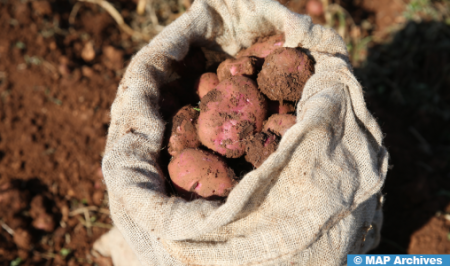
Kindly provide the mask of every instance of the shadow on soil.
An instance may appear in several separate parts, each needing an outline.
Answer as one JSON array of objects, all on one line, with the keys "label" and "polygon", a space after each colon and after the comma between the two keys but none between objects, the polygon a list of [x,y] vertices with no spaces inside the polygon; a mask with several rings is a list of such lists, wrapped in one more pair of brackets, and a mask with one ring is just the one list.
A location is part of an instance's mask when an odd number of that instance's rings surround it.
[{"label": "shadow on soil", "polygon": [[[428,222],[438,212],[450,212],[450,39],[450,27],[443,23],[434,22],[422,23],[409,22],[405,28],[394,35],[391,41],[386,44],[376,46],[369,50],[367,62],[360,68],[354,71],[364,88],[368,107],[377,119],[385,135],[385,145],[390,153],[390,164],[392,168],[388,173],[387,180],[384,188],[385,200],[384,211],[385,217],[382,232],[382,240],[379,246],[373,253],[400,253],[411,252],[411,236]],[[422,253],[427,253],[426,246]],[[415,245],[421,242],[414,241]]]}]

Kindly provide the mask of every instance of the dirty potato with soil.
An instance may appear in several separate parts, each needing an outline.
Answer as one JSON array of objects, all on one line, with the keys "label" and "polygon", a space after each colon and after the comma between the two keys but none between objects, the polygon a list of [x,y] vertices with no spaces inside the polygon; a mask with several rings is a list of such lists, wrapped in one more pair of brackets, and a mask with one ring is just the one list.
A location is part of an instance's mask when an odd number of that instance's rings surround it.
[{"label": "dirty potato with soil", "polygon": [[253,78],[257,72],[257,58],[252,56],[246,56],[241,58],[233,59],[228,59],[220,64],[217,70],[217,74],[219,81],[222,81],[229,78],[233,76],[244,76],[249,78]]},{"label": "dirty potato with soil", "polygon": [[198,112],[190,105],[188,105],[179,110],[173,119],[172,133],[169,140],[169,146],[168,150],[170,155],[175,156],[180,152],[187,148],[196,148],[200,146],[196,131],[196,124],[198,116]]},{"label": "dirty potato with soil", "polygon": [[203,197],[201,198],[222,197],[227,196],[236,182],[234,181],[235,177],[234,171],[227,166],[224,160],[210,152],[197,149],[186,149],[173,158],[168,167],[169,173],[175,188],[182,197],[188,200]]},{"label": "dirty potato with soil", "polygon": [[296,116],[288,114],[273,114],[264,124],[263,131],[267,132],[271,132],[277,135],[282,136],[284,135],[286,131],[296,123]]},{"label": "dirty potato with soil", "polygon": [[266,118],[267,106],[266,100],[258,90],[256,83],[251,79],[240,76],[236,76],[223,81],[213,90],[208,93],[202,100],[200,106],[201,111],[198,120],[198,135],[202,144],[214,151],[229,158],[236,158],[243,155],[245,148],[243,140],[248,136],[261,131],[264,119]]},{"label": "dirty potato with soil", "polygon": [[279,137],[271,132],[260,132],[251,137],[246,139],[246,154],[245,158],[247,162],[251,163],[254,167],[258,168],[272,153],[276,151],[279,141]]},{"label": "dirty potato with soil", "polygon": [[312,62],[304,52],[297,48],[279,48],[274,51],[266,58],[261,71],[258,76],[257,81],[260,89],[269,99],[277,101],[298,101],[301,97],[305,83],[313,73],[313,66]]}]

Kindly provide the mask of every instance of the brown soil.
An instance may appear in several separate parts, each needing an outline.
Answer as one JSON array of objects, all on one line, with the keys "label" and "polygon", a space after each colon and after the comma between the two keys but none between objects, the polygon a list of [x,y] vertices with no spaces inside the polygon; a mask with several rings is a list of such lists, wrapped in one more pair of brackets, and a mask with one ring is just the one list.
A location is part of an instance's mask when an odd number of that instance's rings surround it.
[{"label": "brown soil", "polygon": [[277,101],[298,101],[301,97],[305,83],[310,78],[314,71],[313,63],[306,54],[297,48],[278,48],[269,55],[266,59],[257,80],[259,88],[269,99]]},{"label": "brown soil", "polygon": [[[12,228],[10,232],[0,226],[0,265],[6,265],[20,257],[23,265],[90,265],[94,258],[90,252],[93,242],[111,226],[107,205],[107,197],[100,167],[109,121],[109,110],[114,98],[124,63],[134,51],[120,49],[121,42],[131,42],[130,38],[120,33],[112,19],[105,13],[100,13],[98,8],[88,4],[82,7],[75,24],[69,31],[68,19],[72,6],[65,2],[57,5],[51,2],[36,2],[2,1],[0,5],[0,82],[0,176],[0,217],[5,226]],[[83,47],[93,42],[94,59],[90,53],[90,62],[83,61]],[[90,205],[89,212],[76,214],[71,212]]]},{"label": "brown soil", "polygon": [[246,152],[245,159],[255,167],[258,168],[272,153],[276,151],[280,139],[275,134],[265,132],[261,132],[249,137],[245,142],[246,146]]},{"label": "brown soil", "polygon": [[361,25],[365,20],[371,24],[369,31],[378,35],[384,33],[385,35],[391,26],[404,20],[403,16],[402,16],[406,3],[410,1],[388,0],[334,0],[333,2],[337,3],[345,9],[351,14],[352,18],[357,25]]},{"label": "brown soil", "polygon": [[[450,53],[446,45],[449,39],[449,26],[441,22],[425,22],[419,23],[411,22],[392,36],[392,41],[375,46],[369,50],[366,65],[360,69],[355,69],[355,73],[363,86],[368,107],[377,119],[386,137],[384,142],[390,154],[389,164],[391,165],[383,190],[386,200],[383,208],[384,216],[381,244],[373,253],[407,253],[415,231],[421,230],[439,212],[450,212],[448,208],[450,201],[450,166],[449,162],[450,132],[450,108],[449,104],[450,96],[450,81],[447,68],[449,63]],[[430,252],[430,248],[418,253]],[[427,35],[430,31],[436,34]],[[445,237],[440,230],[441,238]],[[438,242],[442,241],[434,238]]]},{"label": "brown soil", "polygon": [[[369,35],[374,34],[380,37],[385,37],[391,26],[404,20],[403,13],[406,3],[410,1],[390,0],[331,0],[329,4],[338,4],[351,14],[352,19],[356,24],[361,26],[364,23],[363,31],[369,32]],[[277,0],[294,12],[301,14],[307,14],[311,16],[313,23],[322,25],[326,22],[324,14],[320,15],[318,5],[313,8],[307,6],[313,3],[318,3],[318,0]]]},{"label": "brown soil", "polygon": [[442,215],[439,217],[433,217],[421,228],[412,235],[408,250],[408,253],[413,254],[450,254],[450,220]]},{"label": "brown soil", "polygon": [[387,30],[394,24],[401,22],[403,19],[402,14],[405,8],[405,2],[407,1],[403,1],[379,0],[377,1],[363,0],[361,4],[361,8],[365,10],[374,14],[375,19],[376,31],[381,33]]}]

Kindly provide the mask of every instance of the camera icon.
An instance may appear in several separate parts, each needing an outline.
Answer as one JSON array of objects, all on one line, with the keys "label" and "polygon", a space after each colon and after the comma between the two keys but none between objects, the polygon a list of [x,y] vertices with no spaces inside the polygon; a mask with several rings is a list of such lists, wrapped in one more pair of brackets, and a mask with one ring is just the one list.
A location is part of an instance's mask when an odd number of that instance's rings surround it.
[{"label": "camera icon", "polygon": [[356,256],[355,258],[354,256],[354,263],[358,265],[362,263],[363,261],[361,257],[360,256]]}]

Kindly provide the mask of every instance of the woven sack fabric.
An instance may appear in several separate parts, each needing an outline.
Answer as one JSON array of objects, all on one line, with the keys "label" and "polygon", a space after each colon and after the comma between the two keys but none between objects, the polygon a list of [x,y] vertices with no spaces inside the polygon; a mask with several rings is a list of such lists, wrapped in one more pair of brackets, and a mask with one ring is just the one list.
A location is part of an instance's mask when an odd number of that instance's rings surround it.
[{"label": "woven sack fabric", "polygon": [[[361,86],[354,76],[349,62],[345,43],[335,31],[311,23],[310,17],[293,13],[277,2],[269,0],[196,0],[190,9],[166,28],[134,56],[120,84],[111,112],[111,123],[102,167],[108,190],[112,219],[142,265],[346,265],[346,254],[366,252],[378,244],[382,219],[380,190],[385,180],[388,163],[388,154],[382,143],[382,133],[377,123],[366,107]],[[285,133],[277,150],[259,168],[248,173],[230,193],[224,204],[200,199],[190,202],[177,197],[170,197],[165,194],[164,179],[157,161],[161,149],[165,123],[159,114],[158,99],[161,86],[171,80],[173,62],[183,59],[191,46],[201,46],[223,51],[231,55],[252,44],[258,37],[269,36],[275,33],[285,33],[285,47],[304,47],[315,60],[315,73],[307,82],[301,99],[297,104],[297,123]]]}]

